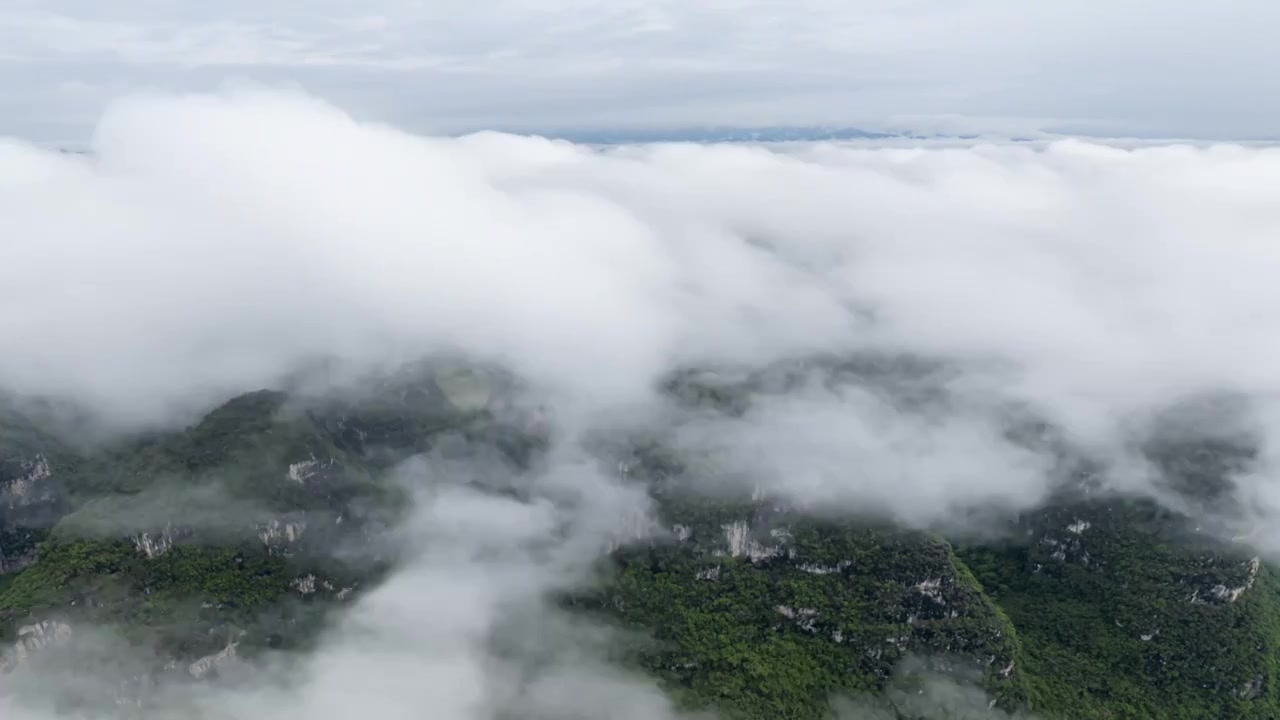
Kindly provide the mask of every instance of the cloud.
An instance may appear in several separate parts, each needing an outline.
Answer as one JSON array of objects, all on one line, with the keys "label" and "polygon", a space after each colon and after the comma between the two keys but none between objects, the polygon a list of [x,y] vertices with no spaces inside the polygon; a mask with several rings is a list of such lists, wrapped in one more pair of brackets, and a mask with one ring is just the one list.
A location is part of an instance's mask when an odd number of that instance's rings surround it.
[{"label": "cloud", "polygon": [[324,354],[372,364],[456,349],[493,360],[596,409],[643,403],[664,373],[688,365],[755,365],[819,353],[869,350],[945,359],[963,370],[944,382],[952,391],[1027,404],[1089,448],[1113,444],[1119,428],[1182,397],[1234,391],[1268,404],[1276,396],[1273,279],[1280,251],[1270,234],[1277,219],[1266,189],[1280,179],[1280,150],[1234,146],[1119,149],[1069,140],[1035,148],[993,145],[933,150],[806,145],[774,150],[734,146],[659,145],[593,150],[558,141],[485,133],[452,140],[415,136],[364,123],[309,97],[249,88],[217,95],[141,96],[119,102],[101,119],[92,156],[58,156],[12,140],[1,146],[0,205],[12,229],[0,253],[0,334],[15,351],[0,355],[0,384],[33,393],[87,397],[120,421],[152,422],[181,405],[271,384],[306,360]]},{"label": "cloud", "polygon": [[[981,0],[959,4],[935,0],[879,0],[854,4],[825,0],[730,0],[693,5],[670,0],[600,3],[581,0],[506,0],[478,5],[452,1],[373,0],[356,9],[334,2],[221,3],[215,8],[198,3],[121,2],[106,6],[81,0],[17,1],[0,11],[0,76],[25,112],[4,116],[2,130],[54,141],[81,140],[108,94],[123,89],[208,90],[230,77],[296,83],[363,113],[424,129],[530,126],[846,124],[918,128],[975,125],[988,132],[1011,128],[1151,136],[1244,137],[1273,136],[1275,86],[1254,71],[1280,60],[1267,29],[1277,17],[1274,4],[1258,0],[1211,6],[1188,1],[1068,4]],[[105,89],[103,95],[66,98],[48,90],[71,81]],[[77,119],[59,122],[74,107]]]},{"label": "cloud", "polygon": [[[215,95],[142,95],[119,101],[101,118],[89,156],[52,153],[12,139],[0,144],[0,212],[9,227],[0,245],[0,386],[29,393],[72,397],[129,428],[161,422],[239,391],[272,385],[319,355],[373,368],[438,352],[461,352],[511,368],[552,403],[562,432],[547,469],[520,499],[466,489],[466,469],[433,470],[408,535],[415,559],[347,617],[320,652],[288,671],[290,683],[263,683],[209,700],[231,718],[265,707],[301,708],[319,720],[374,708],[383,717],[409,717],[427,706],[450,718],[494,717],[515,703],[537,716],[669,717],[672,711],[651,684],[621,674],[578,641],[595,633],[561,617],[547,599],[590,579],[590,567],[623,528],[645,528],[646,497],[598,469],[584,448],[590,430],[668,420],[691,450],[727,455],[727,473],[801,502],[875,511],[916,526],[981,508],[1030,509],[1052,490],[1057,457],[1015,437],[1020,423],[1047,422],[1065,445],[1124,469],[1164,412],[1194,398],[1221,395],[1247,397],[1240,432],[1261,444],[1260,459],[1235,478],[1237,498],[1259,522],[1274,517],[1276,495],[1267,469],[1275,455],[1280,251],[1273,236],[1280,214],[1268,190],[1280,180],[1280,150],[1239,146],[1116,148],[1082,142],[930,149],[817,144],[782,147],[666,145],[595,149],[532,137],[485,133],[454,139],[416,136],[365,122],[308,96],[246,88]],[[759,384],[742,414],[712,417],[674,411],[653,389],[688,366],[753,376]],[[788,386],[760,368],[849,356],[912,359],[939,370],[915,376],[817,368]],[[509,626],[560,628],[549,643],[565,650],[546,661],[530,662],[532,642],[498,651],[489,644]],[[1135,477],[1112,476],[1109,482],[1156,491],[1142,466]]]},{"label": "cloud", "polygon": [[748,483],[759,492],[793,501],[807,511],[818,513],[855,511],[865,515],[883,515],[908,527],[938,527],[979,509],[991,514],[1033,507],[1045,500],[1061,478],[1054,471],[1052,458],[1007,441],[1007,419],[975,407],[944,411],[932,407],[920,413],[908,410],[867,389],[852,387],[825,390],[812,387],[757,401],[740,419],[704,421],[680,426],[672,442],[690,453],[709,452],[715,472],[690,482],[707,484],[710,491],[728,479],[730,486]]},{"label": "cloud", "polygon": [[558,457],[551,473],[530,476],[525,499],[484,491],[511,471],[473,457],[415,459],[398,470],[398,480],[417,490],[415,509],[409,522],[397,532],[406,560],[385,583],[363,595],[306,657],[266,656],[251,674],[237,673],[234,665],[220,667],[221,682],[191,685],[165,677],[159,686],[132,687],[146,672],[145,649],[131,648],[113,635],[77,627],[71,646],[47,648],[11,675],[0,676],[0,709],[19,720],[78,717],[71,705],[56,706],[50,698],[68,695],[87,699],[90,716],[101,717],[103,697],[121,697],[127,707],[135,693],[146,699],[146,717],[251,718],[288,711],[318,720],[340,720],[365,713],[390,720],[432,716],[459,720],[489,717],[663,719],[676,717],[669,701],[651,680],[633,676],[606,661],[614,631],[571,616],[557,604],[558,594],[587,585],[595,563],[629,516],[646,512],[643,495],[571,457]]}]

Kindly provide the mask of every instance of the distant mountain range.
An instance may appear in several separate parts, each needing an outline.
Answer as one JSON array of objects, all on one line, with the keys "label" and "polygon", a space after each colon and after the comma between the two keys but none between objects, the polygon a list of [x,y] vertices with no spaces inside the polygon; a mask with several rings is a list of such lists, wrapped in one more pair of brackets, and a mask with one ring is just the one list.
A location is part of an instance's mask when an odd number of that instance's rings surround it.
[{"label": "distant mountain range", "polygon": [[609,129],[587,130],[544,130],[537,133],[584,143],[599,144],[613,144],[659,142],[791,142],[825,140],[882,139],[915,136],[899,133],[892,133],[848,127],[758,127],[752,128],[717,126],[704,127]]}]

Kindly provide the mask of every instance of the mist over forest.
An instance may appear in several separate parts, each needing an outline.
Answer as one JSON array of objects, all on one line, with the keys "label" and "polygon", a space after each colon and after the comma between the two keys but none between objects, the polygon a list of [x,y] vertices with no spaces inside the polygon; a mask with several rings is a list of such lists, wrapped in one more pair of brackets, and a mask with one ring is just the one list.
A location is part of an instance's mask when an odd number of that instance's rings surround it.
[{"label": "mist over forest", "polygon": [[135,94],[109,106],[83,155],[0,139],[0,559],[0,714],[22,720],[88,717],[254,718],[264,716],[486,719],[1273,717],[1280,712],[1277,443],[1280,436],[1280,244],[1280,148],[1226,144],[1123,147],[1080,140],[917,147],[869,142],[580,144],[512,133],[424,136],[365,121],[302,93],[246,88],[213,94]]}]

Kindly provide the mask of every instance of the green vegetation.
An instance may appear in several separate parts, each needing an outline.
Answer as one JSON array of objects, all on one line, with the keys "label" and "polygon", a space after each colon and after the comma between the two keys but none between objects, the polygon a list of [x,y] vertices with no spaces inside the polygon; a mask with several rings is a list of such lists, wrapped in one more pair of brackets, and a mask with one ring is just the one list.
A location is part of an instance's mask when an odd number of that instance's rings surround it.
[{"label": "green vegetation", "polygon": [[1013,621],[1022,640],[1033,704],[1051,717],[1091,718],[1277,718],[1280,650],[1280,586],[1271,570],[1235,550],[1196,536],[1193,529],[1145,503],[1071,504],[1037,516],[1034,528],[1037,541],[1029,546],[966,548],[961,553],[989,593]]},{"label": "green vegetation", "polygon": [[[654,442],[623,444],[631,481],[648,483],[671,539],[621,549],[607,562],[606,579],[595,591],[565,598],[566,605],[624,627],[641,640],[622,649],[632,663],[656,677],[685,708],[716,708],[730,718],[802,720],[827,716],[834,697],[914,697],[903,685],[903,667],[973,679],[1003,710],[1032,709],[1038,717],[1083,720],[1280,717],[1280,578],[1237,548],[1210,540],[1178,517],[1138,501],[1064,501],[1021,521],[1016,543],[975,545],[853,518],[816,518],[759,499],[686,495],[682,478],[705,470]],[[521,468],[533,464],[545,443],[534,420],[499,406],[502,392],[452,372],[447,389],[427,383],[379,388],[369,396],[320,402],[268,390],[235,398],[183,432],[159,434],[87,452],[61,445],[46,426],[19,412],[0,414],[0,643],[12,643],[20,626],[48,618],[111,628],[132,643],[155,649],[160,660],[190,661],[237,642],[242,651],[307,647],[334,608],[378,579],[392,560],[363,542],[400,513],[405,491],[387,473],[398,461],[454,437],[482,443]],[[684,401],[740,415],[750,404],[740,388],[675,379],[671,390]],[[1186,488],[1213,488],[1192,470],[1177,476]],[[903,385],[904,402],[927,403],[933,398]]]},{"label": "green vegetation", "polygon": [[753,563],[743,558],[704,555],[670,546],[626,553],[619,558],[621,572],[607,593],[606,604],[635,629],[654,628],[657,644],[638,651],[641,664],[673,685],[691,689],[681,698],[690,706],[716,705],[742,717],[803,718],[820,717],[832,692],[863,694],[883,689],[900,661],[910,656],[929,657],[984,671],[1003,703],[1013,705],[1026,698],[1019,679],[1011,672],[1001,675],[1018,654],[1012,628],[957,569],[947,546],[922,539],[891,539],[871,533],[814,532],[806,540],[845,545],[857,559],[841,570],[803,557]]},{"label": "green vegetation", "polygon": [[260,647],[301,647],[312,641],[326,614],[385,572],[392,558],[367,542],[401,513],[406,489],[384,477],[385,470],[411,454],[428,449],[443,435],[487,433],[502,439],[514,434],[487,418],[472,387],[465,412],[448,404],[442,392],[429,387],[416,393],[386,392],[343,403],[318,402],[273,391],[249,393],[220,406],[185,431],[150,435],[78,453],[60,444],[29,416],[13,411],[0,414],[0,563],[0,643],[13,642],[21,625],[48,619],[106,627],[165,656],[188,661],[237,641],[242,655]]}]

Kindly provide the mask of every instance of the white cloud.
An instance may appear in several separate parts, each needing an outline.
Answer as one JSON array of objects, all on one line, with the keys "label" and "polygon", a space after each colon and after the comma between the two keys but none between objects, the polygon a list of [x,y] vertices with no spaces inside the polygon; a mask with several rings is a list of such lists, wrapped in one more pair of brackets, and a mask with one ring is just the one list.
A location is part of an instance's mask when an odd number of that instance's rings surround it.
[{"label": "white cloud", "polygon": [[[13,141],[0,142],[0,215],[8,223],[0,248],[0,385],[90,399],[122,420],[162,418],[173,404],[266,385],[316,353],[373,363],[455,348],[502,360],[581,411],[631,411],[644,404],[656,379],[684,364],[755,365],[806,354],[866,349],[919,354],[949,362],[943,411],[909,413],[879,395],[852,390],[814,392],[760,404],[736,430],[743,461],[781,492],[840,507],[865,506],[923,525],[976,506],[1028,507],[1047,490],[1041,460],[1004,442],[999,413],[1021,402],[1062,429],[1068,439],[1102,453],[1118,453],[1152,414],[1192,395],[1235,391],[1255,400],[1266,447],[1275,447],[1279,321],[1280,211],[1269,189],[1280,183],[1280,150],[1239,146],[1119,148],[1073,141],[1043,145],[924,149],[802,145],[785,148],[677,145],[597,149],[504,134],[432,139],[356,121],[333,107],[304,97],[248,89],[214,96],[143,96],[116,103],[98,125],[92,156],[65,156]],[[616,527],[644,504],[637,494],[588,470],[569,441],[530,503],[449,493],[429,497],[422,509],[430,552],[361,607],[351,631],[313,661],[301,696],[270,686],[267,698],[344,716],[361,682],[377,683],[387,718],[439,703],[442,717],[486,718],[492,672],[506,673],[482,647],[515,604],[539,617],[548,593],[577,581]],[[649,718],[669,712],[653,690],[603,671],[596,689],[640,697]],[[581,662],[537,676],[525,702],[558,701]],[[1255,471],[1240,494],[1263,521],[1274,517],[1273,477]],[[426,598],[442,613],[424,620],[414,612]],[[614,696],[574,691],[597,708]]]},{"label": "white cloud", "polygon": [[[457,720],[518,716],[555,718],[606,717],[621,720],[660,720],[676,716],[652,680],[632,676],[603,661],[605,643],[618,639],[608,630],[569,616],[556,605],[555,593],[581,586],[624,513],[645,512],[634,504],[634,492],[567,459],[552,474],[531,479],[534,494],[543,482],[557,486],[551,496],[570,488],[594,501],[588,511],[566,510],[541,497],[528,501],[485,494],[465,486],[480,465],[413,463],[402,469],[404,480],[421,491],[413,518],[402,534],[407,562],[383,585],[364,594],[317,643],[317,649],[307,657],[261,656],[251,676],[237,678],[236,667],[223,667],[223,684],[170,683],[147,694],[145,717],[187,716],[231,720],[295,713],[317,720],[341,720],[364,715],[390,720],[436,717]],[[103,664],[86,671],[80,654],[64,666],[42,661],[58,651],[49,648],[13,674],[0,676],[0,710],[19,720],[89,717],[71,709],[51,707],[50,698],[75,689],[95,698],[93,691],[115,691],[135,649],[116,642]],[[69,650],[79,653],[86,628],[79,626]],[[110,716],[100,702],[89,708],[93,718]],[[146,673],[141,662],[131,671]]]},{"label": "white cloud", "polygon": [[[12,142],[1,145],[0,204],[11,228],[0,263],[0,333],[24,352],[0,356],[0,380],[35,390],[85,392],[124,407],[232,385],[266,383],[305,356],[332,351],[377,356],[459,346],[512,361],[542,379],[610,398],[633,396],[677,360],[753,360],[874,343],[938,356],[1012,363],[1011,390],[1091,421],[1137,411],[1176,394],[1225,389],[1274,394],[1273,275],[1280,253],[1271,237],[1275,214],[1267,189],[1280,180],[1280,151],[1233,146],[1121,149],[1076,142],[931,150],[803,145],[780,151],[743,147],[655,146],[599,151],[539,139],[487,134],[453,140],[420,138],[354,121],[336,109],[305,98],[248,90],[218,96],[144,97],[120,103],[101,121],[93,157],[58,156]],[[850,307],[870,308],[880,321],[871,328]]]},{"label": "white cloud", "polygon": [[[1132,440],[1132,426],[1170,402],[1209,391],[1275,397],[1274,270],[1280,255],[1269,235],[1276,220],[1267,190],[1280,179],[1280,151],[1239,147],[1119,149],[1071,141],[1033,148],[1001,146],[928,150],[800,146],[781,151],[742,147],[656,146],[599,151],[530,138],[485,134],[454,140],[419,138],[355,122],[337,110],[306,98],[248,90],[223,96],[145,97],[118,104],[100,124],[93,157],[59,157],[18,144],[5,145],[0,206],[15,229],[0,259],[0,334],[21,351],[0,356],[0,381],[29,390],[93,398],[117,419],[143,421],[242,389],[267,386],[310,356],[334,352],[367,362],[459,348],[500,360],[594,408],[634,407],[661,374],[683,363],[759,363],[808,353],[875,347],[950,359],[970,368],[968,396],[1029,403],[1081,445],[1111,456]],[[882,416],[893,408],[819,395],[797,414],[787,403],[744,436],[776,461],[754,463],[786,476],[777,458],[810,457],[812,473],[784,478],[800,495],[872,502],[922,523],[975,503],[1032,504],[1047,488],[1037,465],[1001,443],[991,408],[947,419]],[[858,480],[842,474],[858,455],[882,458]],[[937,502],[900,504],[906,487]]]}]

